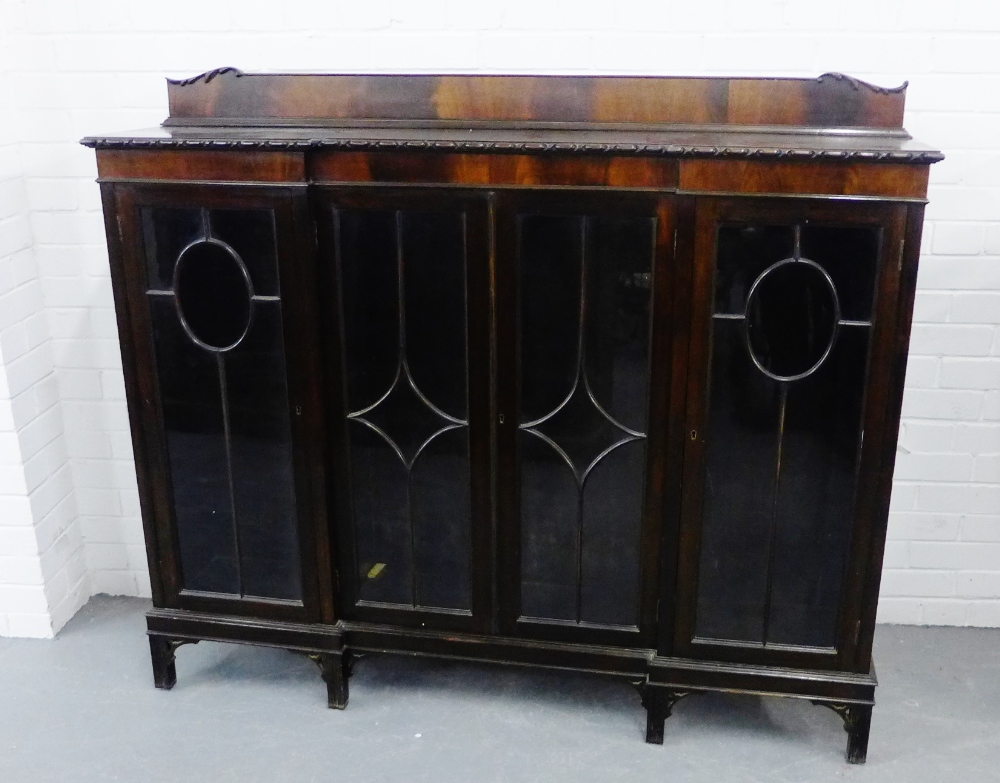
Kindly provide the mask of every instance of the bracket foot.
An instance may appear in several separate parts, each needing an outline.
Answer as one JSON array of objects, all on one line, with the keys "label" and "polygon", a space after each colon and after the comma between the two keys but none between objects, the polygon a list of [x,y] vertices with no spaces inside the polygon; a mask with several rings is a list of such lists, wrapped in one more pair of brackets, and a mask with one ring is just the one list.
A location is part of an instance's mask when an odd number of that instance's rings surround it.
[{"label": "bracket foot", "polygon": [[680,699],[690,695],[689,691],[674,690],[647,685],[642,690],[642,700],[647,712],[646,742],[652,744],[663,744],[664,738],[664,725],[666,720],[672,713],[673,708]]},{"label": "bracket foot", "polygon": [[848,763],[855,764],[862,764],[866,762],[871,722],[872,704],[819,702],[815,700],[813,703],[830,708],[839,714],[843,720],[845,730],[848,734],[847,750],[846,754]]},{"label": "bracket foot", "polygon": [[332,709],[346,709],[349,698],[348,678],[353,661],[350,655],[339,651],[314,654],[308,656],[316,663],[327,686],[328,694],[328,706]]},{"label": "bracket foot", "polygon": [[176,678],[175,655],[177,648],[184,644],[196,644],[198,640],[179,640],[157,635],[149,635],[149,641],[155,688],[169,690],[176,684]]}]

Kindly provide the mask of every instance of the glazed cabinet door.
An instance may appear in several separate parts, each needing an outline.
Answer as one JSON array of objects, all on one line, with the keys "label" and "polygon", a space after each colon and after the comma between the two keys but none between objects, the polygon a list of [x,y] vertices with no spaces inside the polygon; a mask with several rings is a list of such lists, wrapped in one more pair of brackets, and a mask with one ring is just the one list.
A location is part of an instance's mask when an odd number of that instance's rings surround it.
[{"label": "glazed cabinet door", "polygon": [[385,191],[320,188],[316,205],[323,281],[321,299],[328,352],[331,477],[341,605],[345,618],[444,629],[484,630],[490,619],[491,519],[490,484],[490,261],[486,199],[444,190]]},{"label": "glazed cabinet door", "polygon": [[244,187],[106,185],[107,214],[118,215],[112,255],[139,479],[156,592],[165,606],[290,619],[317,619],[330,613],[319,606],[317,581],[324,561],[314,536],[313,517],[322,517],[321,480],[310,467],[319,462],[313,433],[319,426],[319,395],[309,380],[318,370],[315,312],[310,303],[312,260],[308,211],[304,191]]},{"label": "glazed cabinet door", "polygon": [[500,196],[497,208],[497,372],[499,599],[501,630],[506,634],[563,641],[650,647],[654,630],[662,506],[664,413],[669,394],[669,326],[673,217],[668,201],[638,194],[560,194],[544,192]]},{"label": "glazed cabinet door", "polygon": [[852,670],[860,623],[860,596],[867,571],[869,536],[879,523],[876,483],[879,470],[905,222],[905,207],[887,204],[705,199],[698,203],[693,257],[693,290],[676,625],[673,654],[728,661]]}]

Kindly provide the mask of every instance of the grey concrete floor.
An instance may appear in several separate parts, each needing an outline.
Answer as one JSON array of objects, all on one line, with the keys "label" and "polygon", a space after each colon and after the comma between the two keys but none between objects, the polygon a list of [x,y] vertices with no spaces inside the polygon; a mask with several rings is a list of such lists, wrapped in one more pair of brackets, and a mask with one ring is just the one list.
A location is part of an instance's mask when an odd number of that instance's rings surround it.
[{"label": "grey concrete floor", "polygon": [[205,643],[178,650],[178,686],[168,692],[153,689],[144,626],[145,600],[96,597],[51,641],[0,639],[0,781],[351,781],[632,781],[894,781],[1000,781],[1000,631],[882,626],[877,632],[876,657],[881,685],[877,692],[868,765],[848,766],[844,759],[846,736],[834,712],[796,700],[710,694],[682,701],[667,723],[663,747],[643,743],[644,715],[637,693],[627,684],[594,676],[386,656],[365,656],[356,667],[347,711],[327,710],[324,687],[313,662],[287,651]]}]

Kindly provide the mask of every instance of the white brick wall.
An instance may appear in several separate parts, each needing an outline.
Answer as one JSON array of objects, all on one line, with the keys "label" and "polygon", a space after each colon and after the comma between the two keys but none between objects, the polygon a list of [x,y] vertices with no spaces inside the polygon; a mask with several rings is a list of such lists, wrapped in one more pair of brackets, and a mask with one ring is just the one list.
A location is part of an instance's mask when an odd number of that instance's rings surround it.
[{"label": "white brick wall", "polygon": [[[0,0],[0,21],[9,33],[1,56],[9,74],[5,116],[13,104],[19,125],[13,150],[0,146],[0,173],[11,170],[13,159],[21,176],[0,179],[0,292],[15,278],[44,300],[45,322],[36,307],[0,317],[20,325],[0,344],[4,351],[41,350],[13,369],[35,379],[47,366],[55,366],[56,390],[49,383],[39,394],[56,412],[61,408],[70,483],[57,448],[38,462],[25,464],[24,476],[54,469],[47,482],[72,487],[93,591],[149,595],[92,151],[75,144],[85,134],[157,124],[167,113],[164,77],[192,75],[221,65],[236,65],[246,70],[495,72],[816,75],[833,69],[891,87],[910,79],[906,125],[916,137],[945,149],[948,159],[933,170],[880,615],[880,620],[913,623],[1000,625],[1000,4],[994,0],[842,0],[834,5],[813,0],[519,0],[492,4],[464,0],[361,2],[173,1],[167,7],[133,0]],[[0,493],[14,487],[10,508],[23,512],[17,468],[0,472]],[[9,400],[9,407],[39,407],[40,430],[57,426],[40,403]],[[0,554],[26,544],[0,526]],[[31,244],[34,251],[2,255],[11,242]],[[12,448],[0,426],[0,454]]]},{"label": "white brick wall", "polygon": [[[91,595],[86,571],[83,541],[79,531],[67,450],[65,445],[59,393],[41,280],[33,248],[33,233],[21,151],[25,130],[20,114],[5,110],[0,130],[0,635],[51,637]],[[13,91],[18,63],[11,57],[10,28],[0,26],[0,106],[9,107],[16,101]]]}]

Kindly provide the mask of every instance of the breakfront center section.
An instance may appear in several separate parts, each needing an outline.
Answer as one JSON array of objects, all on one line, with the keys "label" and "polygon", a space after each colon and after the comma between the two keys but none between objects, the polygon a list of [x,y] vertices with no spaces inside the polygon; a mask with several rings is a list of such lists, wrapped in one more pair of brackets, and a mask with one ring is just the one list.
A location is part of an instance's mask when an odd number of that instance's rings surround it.
[{"label": "breakfront center section", "polygon": [[338,511],[337,535],[340,549],[342,602],[348,616],[370,619],[401,617],[425,627],[479,628],[488,618],[489,595],[482,582],[490,567],[489,349],[488,254],[484,201],[441,194],[387,196],[329,191],[320,197],[321,263],[328,278],[323,297],[327,315],[332,375],[330,400],[331,453]]},{"label": "breakfront center section", "polygon": [[505,628],[518,635],[638,644],[645,627],[643,579],[647,556],[656,559],[658,522],[650,500],[649,473],[660,457],[650,447],[650,400],[662,378],[652,368],[656,288],[666,285],[667,266],[658,252],[660,221],[656,201],[619,195],[582,199],[510,197],[499,208],[498,334],[499,509],[502,574],[506,577],[501,605]]}]

